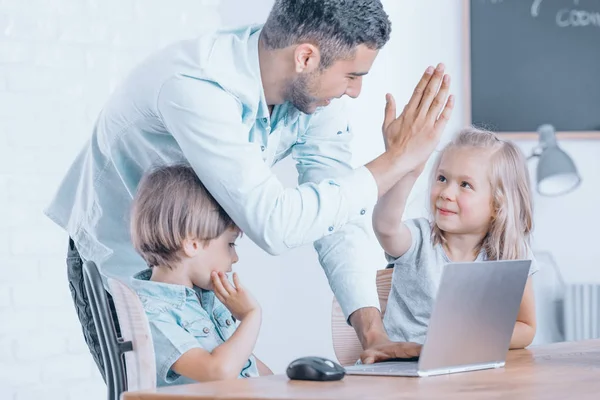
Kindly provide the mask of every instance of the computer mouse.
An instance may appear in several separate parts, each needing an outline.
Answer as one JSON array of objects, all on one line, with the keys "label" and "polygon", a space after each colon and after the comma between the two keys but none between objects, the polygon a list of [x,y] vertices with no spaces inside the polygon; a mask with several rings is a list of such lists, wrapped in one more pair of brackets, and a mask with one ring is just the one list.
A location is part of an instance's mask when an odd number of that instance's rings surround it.
[{"label": "computer mouse", "polygon": [[290,379],[297,380],[322,381],[334,381],[342,379],[345,375],[346,371],[341,365],[328,359],[320,357],[305,357],[294,360],[290,363],[286,371],[287,375]]}]

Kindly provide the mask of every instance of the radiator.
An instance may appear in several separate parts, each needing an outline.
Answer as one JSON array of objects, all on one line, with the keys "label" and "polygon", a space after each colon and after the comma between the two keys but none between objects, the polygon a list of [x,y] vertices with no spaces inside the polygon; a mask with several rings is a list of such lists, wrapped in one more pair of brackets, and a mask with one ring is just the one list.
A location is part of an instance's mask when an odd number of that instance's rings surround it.
[{"label": "radiator", "polygon": [[600,338],[600,284],[567,284],[563,304],[563,308],[565,339],[566,341],[582,340]]}]

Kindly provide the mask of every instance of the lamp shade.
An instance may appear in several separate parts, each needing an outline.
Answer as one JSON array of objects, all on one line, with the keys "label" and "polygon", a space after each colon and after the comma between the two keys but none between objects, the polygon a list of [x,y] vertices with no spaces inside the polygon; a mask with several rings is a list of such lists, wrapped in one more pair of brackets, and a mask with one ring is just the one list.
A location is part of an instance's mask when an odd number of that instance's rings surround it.
[{"label": "lamp shade", "polygon": [[537,189],[540,194],[547,196],[556,196],[568,193],[573,190],[580,184],[581,180],[576,167],[571,157],[558,147],[554,133],[554,129],[548,125],[540,127],[542,151],[539,155],[539,161],[537,167]]}]

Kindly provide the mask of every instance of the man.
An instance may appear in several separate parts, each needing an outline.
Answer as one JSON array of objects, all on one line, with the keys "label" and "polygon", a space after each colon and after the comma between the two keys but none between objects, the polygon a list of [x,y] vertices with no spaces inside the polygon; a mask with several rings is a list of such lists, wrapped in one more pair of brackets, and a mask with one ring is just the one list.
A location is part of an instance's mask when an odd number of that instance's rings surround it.
[{"label": "man", "polygon": [[[211,34],[192,40],[178,42],[154,55],[138,66],[112,95],[97,120],[93,135],[73,164],[46,214],[70,233],[67,263],[71,290],[88,346],[103,373],[97,338],[83,289],[81,268],[82,260],[94,260],[106,275],[128,277],[146,267],[132,246],[128,228],[130,204],[142,174],[156,164],[189,163],[207,188],[242,230],[259,246],[273,255],[313,241],[332,289],[364,346],[364,360],[417,355],[419,348],[414,344],[390,343],[382,325],[374,279],[361,248],[371,224],[364,215],[402,177],[425,162],[437,144],[453,108],[453,97],[448,98],[449,77],[443,75],[443,65],[428,68],[409,103],[397,119],[394,99],[388,95],[383,128],[386,152],[363,167],[351,169],[349,145],[352,136],[339,97],[360,95],[362,77],[369,71],[379,49],[389,40],[390,23],[379,0],[276,0],[265,25]],[[284,189],[269,167],[290,154],[296,159],[300,185],[292,189]]]}]

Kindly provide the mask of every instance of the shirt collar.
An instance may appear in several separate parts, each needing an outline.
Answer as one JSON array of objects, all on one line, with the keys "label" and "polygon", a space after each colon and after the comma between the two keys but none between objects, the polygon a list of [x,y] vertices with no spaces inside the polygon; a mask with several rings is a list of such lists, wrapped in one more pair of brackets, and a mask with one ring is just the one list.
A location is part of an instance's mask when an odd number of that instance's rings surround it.
[{"label": "shirt collar", "polygon": [[[260,94],[256,118],[258,120],[269,121],[271,116],[270,115],[268,105],[266,100],[260,71],[259,50],[258,52],[260,35],[262,31],[262,25],[260,29],[256,30],[249,36],[247,44],[248,46],[248,60],[250,68],[255,79],[257,80]],[[295,123],[301,112],[290,103],[287,102],[281,105],[286,107],[282,110],[285,112],[285,124],[288,125]]]},{"label": "shirt collar", "polygon": [[270,115],[264,92],[261,76],[260,69],[259,57],[258,53],[259,39],[262,28],[255,31],[249,36],[247,44],[248,46],[248,60],[251,72],[258,83],[259,93],[259,102],[257,112],[256,119],[262,119],[267,118],[268,121]]},{"label": "shirt collar", "polygon": [[180,308],[188,301],[198,302],[200,298],[200,307],[210,314],[214,308],[215,296],[213,292],[209,290],[205,290],[199,287],[189,288],[183,285],[171,284],[151,281],[152,269],[149,268],[134,275],[131,279],[131,287],[138,295],[147,298],[151,298],[154,302],[166,304]]},{"label": "shirt collar", "polygon": [[194,290],[182,285],[164,283],[151,281],[152,269],[149,268],[138,273],[133,276],[130,283],[132,288],[136,291],[137,294],[161,302],[173,305],[179,307],[184,304],[188,296],[196,297],[196,293]]}]

